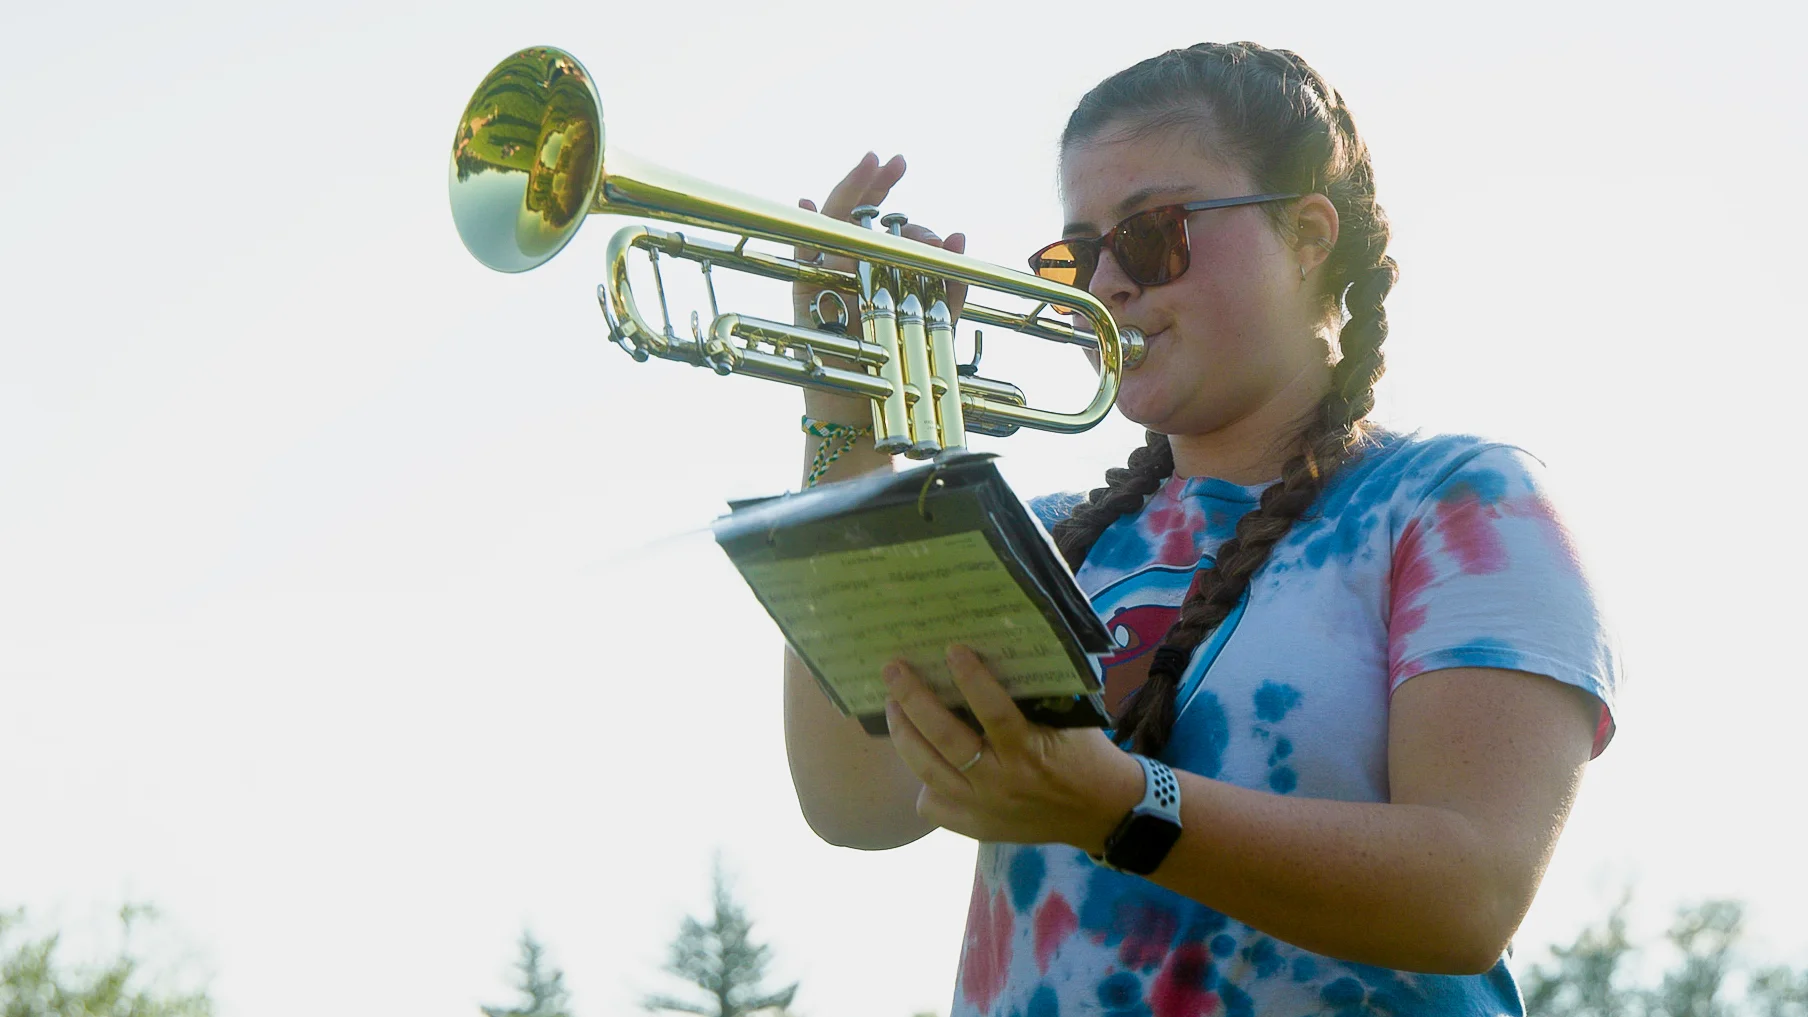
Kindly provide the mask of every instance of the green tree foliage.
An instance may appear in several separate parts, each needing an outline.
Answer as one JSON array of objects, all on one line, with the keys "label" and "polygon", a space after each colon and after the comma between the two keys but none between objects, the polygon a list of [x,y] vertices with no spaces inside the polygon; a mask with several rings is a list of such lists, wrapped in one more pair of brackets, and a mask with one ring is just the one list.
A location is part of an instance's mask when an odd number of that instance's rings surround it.
[{"label": "green tree foliage", "polygon": [[1533,967],[1522,987],[1527,1014],[1539,1017],[1620,1017],[1629,1013],[1623,968],[1632,950],[1626,934],[1626,915],[1630,902],[1630,896],[1623,896],[1601,927],[1585,928],[1574,944],[1551,948],[1555,968]]},{"label": "green tree foliage", "polygon": [[1622,898],[1602,925],[1585,929],[1572,945],[1552,947],[1552,966],[1534,966],[1522,982],[1528,1017],[1808,1017],[1808,970],[1777,966],[1746,974],[1740,966],[1737,950],[1744,928],[1744,908],[1738,901],[1712,900],[1680,908],[1666,936],[1672,961],[1655,984],[1635,984],[1631,974],[1641,950],[1627,938],[1626,920],[1629,898]]},{"label": "green tree foliage", "polygon": [[131,949],[131,933],[136,922],[156,917],[148,907],[128,905],[120,910],[121,945],[115,956],[97,965],[71,965],[61,955],[61,935],[53,932],[39,937],[29,933],[23,911],[0,912],[0,1017],[212,1017],[215,1005],[205,991],[179,991],[160,988]]},{"label": "green tree foliage", "polygon": [[751,937],[752,923],[733,896],[718,859],[713,874],[713,913],[706,923],[686,916],[672,945],[666,971],[696,987],[701,1002],[661,995],[646,997],[643,1005],[650,1011],[668,1011],[707,1017],[741,1017],[764,1012],[785,1016],[798,988],[797,982],[775,992],[761,988],[770,958],[768,946],[755,944]]},{"label": "green tree foliage", "polygon": [[1808,1017],[1808,969],[1793,971],[1786,967],[1777,966],[1763,969],[1754,974],[1749,985],[1749,996],[1752,1002],[1751,1012],[1757,1017]]},{"label": "green tree foliage", "polygon": [[568,1007],[568,993],[563,984],[564,973],[546,960],[543,947],[529,931],[524,931],[520,941],[520,956],[517,961],[518,981],[517,988],[523,999],[514,1007],[484,1006],[480,1009],[488,1017],[571,1017]]},{"label": "green tree foliage", "polygon": [[1734,1017],[1735,1012],[1724,997],[1724,989],[1733,963],[1732,950],[1743,932],[1743,907],[1736,901],[1716,900],[1680,910],[1667,938],[1680,951],[1681,963],[1664,974],[1657,995],[1655,1012],[1666,1017]]}]

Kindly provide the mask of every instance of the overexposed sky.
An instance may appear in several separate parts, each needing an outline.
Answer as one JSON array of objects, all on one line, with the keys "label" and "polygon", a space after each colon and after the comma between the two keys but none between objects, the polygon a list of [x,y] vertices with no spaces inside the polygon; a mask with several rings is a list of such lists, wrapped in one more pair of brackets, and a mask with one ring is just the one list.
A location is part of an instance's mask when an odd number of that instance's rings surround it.
[{"label": "overexposed sky", "polygon": [[[1059,230],[1052,151],[1067,110],[1092,83],[1147,54],[1201,40],[1246,38],[1299,50],[1344,93],[1371,145],[1402,268],[1378,416],[1388,424],[1503,436],[1544,458],[1621,632],[1632,679],[1617,741],[1595,766],[1520,943],[1566,938],[1632,881],[1656,923],[1672,902],[1728,893],[1751,900],[1755,952],[1808,962],[1808,875],[1800,864],[1805,670],[1800,658],[1799,389],[1808,361],[1796,294],[1803,278],[1801,16],[1778,4],[746,4],[198,4],[11,5],[0,17],[0,87],[7,127],[0,218],[0,901],[79,925],[123,899],[153,900],[230,1017],[344,1013],[463,1013],[502,999],[519,929],[530,923],[566,970],[580,1017],[633,1013],[682,914],[704,906],[711,852],[722,849],[806,1017],[947,1009],[969,887],[972,844],[945,833],[898,852],[864,855],[821,845],[799,819],[782,755],[777,634],[702,529],[732,498],[795,486],[797,394],[666,363],[635,364],[607,342],[593,295],[611,222],[591,222],[557,261],[523,277],[491,274],[463,252],[446,211],[446,160],[455,121],[482,74],[521,45],[562,45],[598,76],[610,145],[770,199],[818,198],[868,148],[912,160],[891,206],[1010,265]],[[1093,487],[1140,433],[1116,418],[1086,435],[988,441],[1023,494]],[[1076,406],[1091,387],[1077,356],[994,338],[986,362],[1048,404]],[[784,313],[780,287],[727,280],[720,290],[749,313]]]}]

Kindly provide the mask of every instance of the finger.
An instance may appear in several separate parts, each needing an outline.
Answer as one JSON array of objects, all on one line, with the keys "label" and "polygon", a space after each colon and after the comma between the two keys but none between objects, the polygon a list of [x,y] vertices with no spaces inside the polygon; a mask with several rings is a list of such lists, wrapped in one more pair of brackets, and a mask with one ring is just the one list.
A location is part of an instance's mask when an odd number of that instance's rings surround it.
[{"label": "finger", "polygon": [[861,195],[857,205],[881,205],[905,173],[907,165],[903,155],[895,155],[883,165],[878,166]]},{"label": "finger", "polygon": [[853,208],[866,203],[864,196],[872,184],[877,180],[883,167],[875,153],[869,151],[847,175],[833,187],[821,207],[823,214],[838,219],[848,220]]},{"label": "finger", "polygon": [[905,225],[900,232],[904,238],[940,248],[944,245],[942,238],[932,230],[924,226],[915,223]]},{"label": "finger", "polygon": [[[953,316],[958,319],[968,293],[968,284],[950,281],[948,288],[948,305]],[[944,249],[956,254],[965,254],[967,239],[964,233],[957,232],[950,235],[943,243]]]},{"label": "finger", "polygon": [[[819,253],[817,249],[800,245],[794,247],[793,256],[797,261],[813,261]],[[805,211],[812,212],[818,211],[815,202],[807,198],[800,198],[797,205]]]},{"label": "finger", "polygon": [[912,726],[950,768],[964,764],[982,750],[984,743],[975,732],[943,705],[933,691],[903,661],[895,661],[886,666],[885,677],[890,694]]},{"label": "finger", "polygon": [[938,827],[958,832],[969,832],[962,827],[970,828],[972,824],[966,821],[969,811],[951,797],[926,784],[919,793],[916,804],[916,812],[920,817]]},{"label": "finger", "polygon": [[965,778],[929,741],[905,714],[897,700],[888,700],[886,707],[887,726],[894,749],[909,769],[927,787],[949,789],[966,784]]},{"label": "finger", "polygon": [[988,738],[998,745],[1020,743],[1028,734],[1029,723],[1016,703],[976,654],[966,646],[949,646],[946,658],[956,684],[973,714],[980,722]]}]

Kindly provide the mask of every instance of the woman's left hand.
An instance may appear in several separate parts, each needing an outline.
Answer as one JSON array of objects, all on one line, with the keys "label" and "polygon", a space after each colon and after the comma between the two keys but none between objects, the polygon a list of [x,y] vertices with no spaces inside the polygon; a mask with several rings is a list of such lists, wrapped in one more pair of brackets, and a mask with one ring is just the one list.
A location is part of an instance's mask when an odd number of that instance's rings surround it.
[{"label": "woman's left hand", "polygon": [[898,754],[924,784],[916,805],[919,815],[935,824],[979,840],[1012,843],[1066,843],[1094,853],[1103,851],[1104,839],[1143,795],[1142,768],[1097,728],[1058,729],[1031,723],[979,658],[967,647],[949,647],[947,661],[957,686],[986,733],[983,738],[941,703],[935,693],[901,660],[886,666],[884,674],[891,697],[886,710],[891,739]]}]

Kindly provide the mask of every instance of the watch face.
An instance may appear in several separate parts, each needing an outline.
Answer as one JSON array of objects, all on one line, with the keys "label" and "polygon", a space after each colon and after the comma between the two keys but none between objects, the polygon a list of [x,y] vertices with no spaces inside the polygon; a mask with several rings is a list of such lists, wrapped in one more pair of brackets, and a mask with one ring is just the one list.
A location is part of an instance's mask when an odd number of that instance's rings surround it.
[{"label": "watch face", "polygon": [[1154,872],[1177,840],[1181,831],[1179,826],[1166,819],[1154,815],[1139,814],[1131,816],[1107,851],[1106,856],[1112,865],[1133,873],[1146,875]]}]

